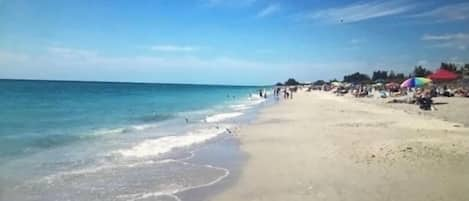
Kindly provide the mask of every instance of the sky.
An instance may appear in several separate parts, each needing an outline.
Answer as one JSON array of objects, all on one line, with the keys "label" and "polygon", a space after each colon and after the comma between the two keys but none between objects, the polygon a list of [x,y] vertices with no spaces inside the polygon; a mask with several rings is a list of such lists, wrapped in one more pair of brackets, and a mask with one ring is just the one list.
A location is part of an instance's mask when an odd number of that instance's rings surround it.
[{"label": "sky", "polygon": [[141,82],[216,84],[251,85],[272,84],[292,77],[302,81],[327,80],[335,78],[341,79],[345,74],[359,71],[369,73],[379,69],[410,73],[415,65],[420,65],[435,70],[441,62],[469,63],[469,2],[464,0],[376,0],[372,1],[340,0],[158,0],[145,1],[117,0],[112,1],[100,0],[39,0],[35,1],[19,0],[0,0],[0,78]]}]

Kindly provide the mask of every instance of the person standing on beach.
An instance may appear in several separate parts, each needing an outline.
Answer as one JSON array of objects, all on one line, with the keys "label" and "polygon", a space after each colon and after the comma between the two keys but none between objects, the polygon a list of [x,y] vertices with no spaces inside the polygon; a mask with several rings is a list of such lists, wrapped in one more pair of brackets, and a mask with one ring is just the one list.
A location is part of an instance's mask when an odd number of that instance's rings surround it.
[{"label": "person standing on beach", "polygon": [[290,99],[293,99],[293,89],[292,88],[288,89],[290,90]]}]

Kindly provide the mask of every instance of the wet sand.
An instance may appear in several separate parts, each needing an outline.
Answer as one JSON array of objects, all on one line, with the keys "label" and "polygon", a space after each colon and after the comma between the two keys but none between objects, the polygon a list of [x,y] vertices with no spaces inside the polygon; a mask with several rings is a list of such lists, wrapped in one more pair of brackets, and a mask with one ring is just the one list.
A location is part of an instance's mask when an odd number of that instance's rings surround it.
[{"label": "wet sand", "polygon": [[296,94],[294,100],[284,101],[263,111],[256,122],[241,129],[238,133],[241,143],[241,149],[248,154],[248,160],[242,169],[240,177],[235,184],[210,200],[225,201],[254,200],[278,201],[311,200],[352,200],[361,201],[392,200],[427,201],[438,200],[469,201],[469,129],[461,126],[461,122],[444,121],[429,115],[425,116],[390,107],[332,95],[324,92],[301,92]]}]

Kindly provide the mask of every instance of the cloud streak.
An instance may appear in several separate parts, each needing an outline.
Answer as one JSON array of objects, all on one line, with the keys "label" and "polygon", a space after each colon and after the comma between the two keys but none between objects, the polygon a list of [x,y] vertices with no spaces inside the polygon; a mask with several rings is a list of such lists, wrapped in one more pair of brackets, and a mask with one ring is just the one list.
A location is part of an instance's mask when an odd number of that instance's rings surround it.
[{"label": "cloud streak", "polygon": [[[358,63],[351,61],[336,61],[324,63],[316,62],[303,62],[299,61],[291,62],[279,62],[246,59],[223,56],[209,57],[192,56],[188,55],[174,57],[170,56],[115,56],[103,55],[97,52],[80,49],[52,47],[40,54],[13,52],[0,49],[0,65],[4,67],[0,73],[1,78],[46,79],[79,80],[133,81],[197,83],[207,83],[206,76],[212,77],[210,83],[217,83],[244,84],[248,83],[269,84],[283,79],[287,76],[296,77],[301,80],[309,80],[313,76],[321,75],[332,78],[339,73],[326,70],[331,67],[348,72],[368,65],[364,63]],[[259,83],[259,75],[266,79]],[[254,71],[258,73],[245,73]]]},{"label": "cloud streak", "polygon": [[261,18],[266,17],[272,15],[277,12],[280,11],[281,7],[279,4],[271,4],[269,5],[260,11],[257,15],[257,17]]},{"label": "cloud streak", "polygon": [[96,56],[97,53],[96,52],[91,50],[77,49],[72,48],[56,47],[51,47],[47,48],[47,50],[49,53],[59,55],[63,57],[77,57],[75,58],[91,57]]},{"label": "cloud streak", "polygon": [[422,37],[422,40],[434,43],[434,45],[438,47],[455,48],[463,50],[466,50],[469,45],[469,33],[454,33],[450,34],[444,34],[440,35],[426,34]]},{"label": "cloud streak", "polygon": [[332,8],[324,10],[320,10],[306,15],[306,19],[314,20],[318,20],[330,23],[354,23],[367,20],[389,16],[399,15],[410,11],[415,8],[415,5],[406,3],[408,1],[398,0],[393,0],[387,1],[379,0],[381,1],[363,2],[356,3],[342,7],[336,8]]},{"label": "cloud streak", "polygon": [[203,0],[203,3],[208,6],[212,7],[221,6],[227,6],[236,7],[245,6],[249,6],[255,3],[258,0]]},{"label": "cloud streak", "polygon": [[152,50],[162,52],[192,52],[197,51],[201,48],[194,46],[187,46],[169,45],[156,45],[149,48]]},{"label": "cloud streak", "polygon": [[430,18],[434,19],[438,22],[453,21],[464,20],[468,20],[469,18],[469,3],[461,3],[457,4],[453,4],[444,6],[425,12],[420,13],[412,16],[412,17],[421,18]]}]

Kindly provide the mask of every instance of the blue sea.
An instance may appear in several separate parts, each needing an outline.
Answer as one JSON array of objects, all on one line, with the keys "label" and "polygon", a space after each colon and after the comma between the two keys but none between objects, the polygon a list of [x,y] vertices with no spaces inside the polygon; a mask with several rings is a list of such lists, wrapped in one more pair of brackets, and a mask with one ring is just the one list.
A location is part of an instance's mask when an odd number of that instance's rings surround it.
[{"label": "blue sea", "polygon": [[167,84],[50,81],[0,80],[0,200],[35,200],[101,200],[196,200],[187,195],[184,199],[179,194],[201,188],[207,188],[218,183],[230,175],[230,169],[240,156],[232,136],[238,127],[253,119],[258,109],[271,102],[258,96],[258,91],[264,87]]}]

